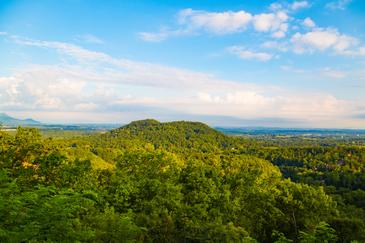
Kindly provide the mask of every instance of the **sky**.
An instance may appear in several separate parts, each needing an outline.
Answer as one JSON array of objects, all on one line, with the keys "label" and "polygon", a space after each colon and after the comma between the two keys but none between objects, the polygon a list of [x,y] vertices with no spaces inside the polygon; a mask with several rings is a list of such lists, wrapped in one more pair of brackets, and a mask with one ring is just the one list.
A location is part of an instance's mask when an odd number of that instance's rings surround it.
[{"label": "sky", "polygon": [[49,123],[125,123],[136,119],[154,118],[162,121],[181,120],[203,121],[211,125],[228,126],[310,127],[325,128],[365,128],[365,1],[361,0],[236,1],[200,0],[111,1],[93,0],[0,0],[0,111],[21,118],[32,118]]}]

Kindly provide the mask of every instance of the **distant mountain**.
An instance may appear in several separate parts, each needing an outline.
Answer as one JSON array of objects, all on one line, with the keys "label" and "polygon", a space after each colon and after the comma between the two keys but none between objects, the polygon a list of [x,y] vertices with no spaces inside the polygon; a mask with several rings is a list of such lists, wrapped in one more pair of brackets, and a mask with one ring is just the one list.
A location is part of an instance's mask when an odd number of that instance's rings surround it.
[{"label": "distant mountain", "polygon": [[4,113],[0,113],[0,124],[1,124],[5,126],[30,126],[41,125],[41,122],[31,119],[20,119],[14,118]]}]

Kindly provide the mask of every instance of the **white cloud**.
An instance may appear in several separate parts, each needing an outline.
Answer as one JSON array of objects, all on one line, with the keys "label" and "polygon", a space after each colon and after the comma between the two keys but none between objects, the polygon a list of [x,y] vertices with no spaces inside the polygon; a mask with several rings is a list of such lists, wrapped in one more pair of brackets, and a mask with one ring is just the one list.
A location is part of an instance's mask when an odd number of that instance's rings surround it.
[{"label": "white cloud", "polygon": [[142,32],[138,33],[139,37],[144,41],[159,42],[171,37],[183,36],[196,34],[200,31],[203,31],[217,35],[223,35],[237,33],[245,31],[249,28],[259,32],[270,32],[274,38],[282,38],[285,36],[288,29],[288,23],[289,17],[286,12],[279,7],[279,5],[273,5],[270,9],[274,12],[270,13],[252,14],[243,10],[237,11],[232,11],[212,12],[189,9],[184,9],[179,12],[177,17],[178,21],[178,28],[174,29],[163,28],[157,32]]},{"label": "white cloud", "polygon": [[291,39],[292,45],[293,43],[294,52],[299,53],[312,52],[310,51],[318,50],[322,51],[330,49],[334,51],[338,54],[344,54],[352,48],[358,44],[358,40],[356,38],[342,34],[340,34],[337,30],[333,29],[318,29],[311,31],[304,34],[298,33],[294,34]]},{"label": "white cloud", "polygon": [[306,8],[310,7],[310,5],[308,1],[295,1],[291,4],[290,8],[293,10],[297,10],[302,8]]},{"label": "white cloud", "polygon": [[233,54],[237,56],[241,59],[252,59],[265,62],[271,60],[273,57],[273,55],[269,53],[263,52],[257,52],[248,50],[243,47],[239,46],[233,46],[226,49]]},{"label": "white cloud", "polygon": [[288,16],[285,12],[281,11],[280,11],[276,13],[266,13],[255,15],[253,19],[253,25],[255,30],[259,32],[266,32],[271,31],[275,33],[277,32],[281,32],[282,34],[278,36],[283,37],[284,37],[286,32],[288,28],[288,24],[285,22],[288,20]]},{"label": "white cloud", "polygon": [[278,32],[274,32],[272,35],[273,38],[278,38],[276,39],[284,38],[286,34],[285,31],[276,31]]},{"label": "white cloud", "polygon": [[266,41],[260,45],[264,48],[276,50],[282,52],[292,51],[297,54],[305,54],[312,53],[320,51],[321,52],[327,51],[328,53],[345,56],[350,56],[354,57],[359,56],[365,56],[365,46],[361,44],[359,40],[355,37],[343,34],[338,31],[338,30],[330,28],[325,29],[313,27],[310,31],[304,33],[296,32],[289,40],[275,41]]},{"label": "white cloud", "polygon": [[333,1],[326,4],[326,8],[333,10],[345,10],[347,7],[352,1],[353,0],[335,0],[337,1]]},{"label": "white cloud", "polygon": [[308,17],[304,19],[302,23],[305,27],[312,28],[314,28],[316,26],[315,22],[310,18]]},{"label": "white cloud", "polygon": [[14,105],[16,102],[19,95],[18,86],[18,84],[16,79],[17,78],[9,76],[11,77],[0,77],[0,89],[1,87],[0,97],[1,103],[9,105]]},{"label": "white cloud", "polygon": [[210,32],[217,34],[223,34],[239,32],[245,30],[247,26],[250,22],[252,18],[252,15],[242,10],[236,12],[232,11],[220,12],[214,12],[200,11],[189,9],[185,9],[179,12],[179,23],[182,25],[186,25],[192,29],[203,29]]},{"label": "white cloud", "polygon": [[83,98],[84,89],[86,86],[86,82],[77,78],[76,76],[72,76],[67,70],[73,69],[71,67],[67,67],[62,72],[61,68],[44,65],[34,65],[17,71],[14,76],[8,77],[8,82],[2,82],[2,92],[0,92],[0,99],[2,104],[2,108],[21,109],[47,109],[60,110],[74,103]]}]

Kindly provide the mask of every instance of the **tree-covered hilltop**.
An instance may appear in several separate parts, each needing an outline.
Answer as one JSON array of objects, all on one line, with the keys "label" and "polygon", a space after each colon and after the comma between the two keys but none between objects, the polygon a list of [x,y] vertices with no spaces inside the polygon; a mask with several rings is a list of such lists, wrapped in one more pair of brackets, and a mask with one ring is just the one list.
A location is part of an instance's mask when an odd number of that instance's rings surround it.
[{"label": "tree-covered hilltop", "polygon": [[151,119],[145,120],[135,121],[127,125],[98,137],[99,141],[98,142],[103,146],[124,147],[123,143],[128,144],[128,141],[138,140],[142,143],[151,145],[156,149],[164,149],[176,151],[183,151],[184,149],[195,150],[202,152],[215,151],[228,146],[230,139],[222,133],[211,128],[205,124],[198,122],[191,122],[183,121],[162,123]]},{"label": "tree-covered hilltop", "polygon": [[324,147],[320,145],[288,147],[247,138],[229,137],[201,123],[184,121],[163,123],[153,120],[142,120],[103,134],[61,139],[41,136],[38,130],[33,128],[18,128],[14,136],[0,131],[0,222],[0,242],[308,242],[365,242],[365,196],[361,179],[365,172],[363,147],[353,146]]}]

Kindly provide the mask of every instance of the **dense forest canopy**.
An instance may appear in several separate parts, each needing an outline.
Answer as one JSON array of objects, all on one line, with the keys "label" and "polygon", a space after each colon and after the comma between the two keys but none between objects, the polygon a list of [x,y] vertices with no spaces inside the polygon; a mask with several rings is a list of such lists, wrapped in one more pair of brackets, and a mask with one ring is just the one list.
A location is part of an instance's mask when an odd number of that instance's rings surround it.
[{"label": "dense forest canopy", "polygon": [[360,145],[342,144],[331,145],[300,143],[296,140],[295,145],[261,139],[227,136],[201,123],[180,121],[180,122],[161,123],[155,120],[145,120],[134,122],[106,133],[76,137],[44,136],[37,129],[19,127],[14,135],[0,131],[0,223],[0,242],[215,242],[365,242],[365,147]]}]

